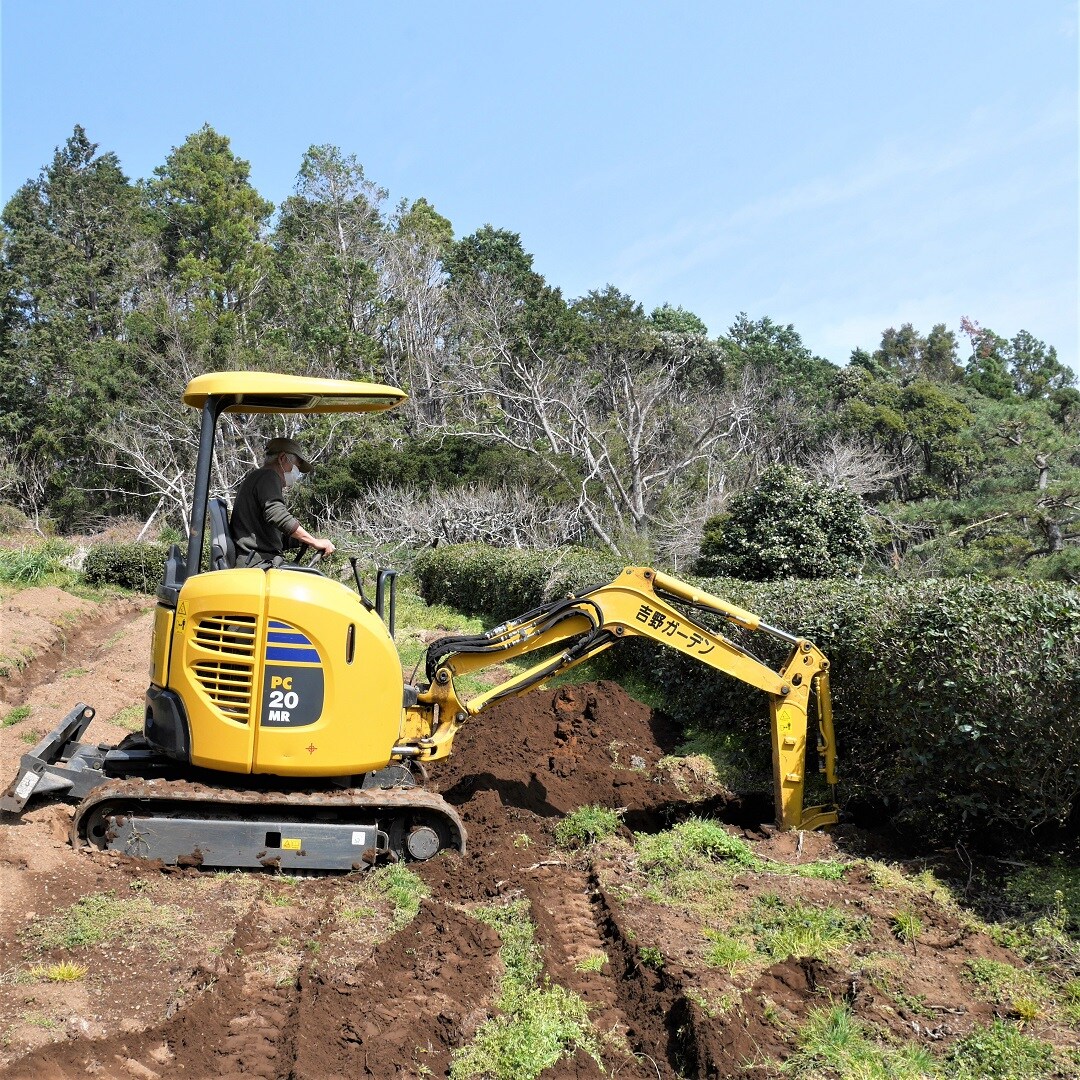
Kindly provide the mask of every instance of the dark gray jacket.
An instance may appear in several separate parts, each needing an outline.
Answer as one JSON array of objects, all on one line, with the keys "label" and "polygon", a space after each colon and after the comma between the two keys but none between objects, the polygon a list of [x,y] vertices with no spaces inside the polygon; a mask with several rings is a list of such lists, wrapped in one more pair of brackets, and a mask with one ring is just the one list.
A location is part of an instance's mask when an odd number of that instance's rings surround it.
[{"label": "dark gray jacket", "polygon": [[236,547],[236,566],[241,567],[271,566],[281,562],[285,540],[300,524],[284,504],[284,484],[279,474],[274,468],[264,467],[250,472],[243,481],[237,494],[231,517],[231,529]]}]

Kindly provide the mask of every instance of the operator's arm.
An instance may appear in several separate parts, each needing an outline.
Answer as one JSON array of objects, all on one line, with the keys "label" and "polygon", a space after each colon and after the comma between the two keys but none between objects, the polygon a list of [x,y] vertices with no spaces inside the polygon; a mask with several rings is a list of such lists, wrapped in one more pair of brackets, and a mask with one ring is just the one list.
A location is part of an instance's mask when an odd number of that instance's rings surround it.
[{"label": "operator's arm", "polygon": [[290,537],[318,550],[325,556],[331,556],[336,549],[334,544],[327,538],[315,538],[297,521],[295,528],[288,534]]},{"label": "operator's arm", "polygon": [[268,475],[261,480],[256,493],[262,508],[263,517],[267,523],[277,529],[285,536],[295,539],[320,551],[327,556],[332,555],[336,547],[327,539],[313,537],[287,508],[283,499],[283,493],[272,477]]}]

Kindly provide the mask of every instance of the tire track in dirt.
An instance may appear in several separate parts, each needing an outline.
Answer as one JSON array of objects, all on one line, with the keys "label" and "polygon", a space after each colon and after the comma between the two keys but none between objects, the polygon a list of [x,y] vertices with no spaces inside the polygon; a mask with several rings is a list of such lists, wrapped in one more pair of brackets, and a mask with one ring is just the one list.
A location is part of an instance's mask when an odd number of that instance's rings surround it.
[{"label": "tire track in dirt", "polygon": [[179,1075],[193,1080],[231,1080],[254,1077],[264,1080],[284,1080],[296,1074],[297,1022],[302,995],[303,945],[294,953],[281,949],[282,941],[307,943],[317,941],[330,901],[325,897],[315,903],[274,909],[260,899],[239,917],[236,929],[217,957],[195,967],[166,1010],[166,1018],[156,1025],[91,1041],[86,1039],[49,1047],[0,1072],[8,1080],[33,1080],[88,1075],[143,1080]]},{"label": "tire track in dirt", "polygon": [[[43,648],[38,648],[23,665],[0,684],[0,701],[10,708],[24,704],[36,688],[59,678],[64,671],[100,660],[110,641],[146,612],[151,602],[145,599],[122,598],[96,606],[90,613],[75,606],[68,609],[66,621],[72,622],[69,630],[53,622],[50,638]],[[34,615],[8,601],[3,612],[6,631],[18,647],[20,634],[17,622],[20,615],[25,619]]]}]

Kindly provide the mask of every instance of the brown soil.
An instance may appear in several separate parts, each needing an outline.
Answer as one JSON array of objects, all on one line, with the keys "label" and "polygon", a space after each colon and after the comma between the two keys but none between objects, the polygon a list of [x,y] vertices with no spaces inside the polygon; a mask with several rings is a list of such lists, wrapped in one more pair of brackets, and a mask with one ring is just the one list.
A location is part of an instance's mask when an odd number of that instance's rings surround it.
[{"label": "brown soil", "polygon": [[[835,881],[746,873],[735,878],[731,892],[735,915],[764,893],[864,916],[868,930],[858,952],[896,958],[879,979],[819,960],[790,957],[765,969],[749,986],[706,962],[700,912],[647,900],[634,875],[629,847],[612,844],[590,861],[555,848],[552,829],[561,816],[587,803],[619,808],[628,828],[651,832],[704,811],[732,822],[742,810],[702,772],[661,761],[677,741],[670,724],[611,683],[602,682],[509,700],[462,728],[453,758],[432,772],[431,785],[457,807],[469,831],[467,859],[447,853],[417,868],[432,892],[415,919],[397,933],[364,931],[348,911],[358,884],[350,877],[284,878],[270,874],[163,871],[100,853],[75,852],[65,840],[70,808],[49,803],[0,824],[0,1078],[298,1078],[447,1076],[453,1049],[465,1045],[495,1008],[499,938],[468,912],[478,904],[520,897],[529,900],[549,979],[583,996],[604,1042],[604,1070],[627,1080],[684,1076],[727,1078],[776,1075],[761,1062],[790,1055],[796,1030],[812,1007],[846,1001],[858,1016],[937,1049],[994,1015],[962,978],[965,962],[979,956],[1008,961],[1009,955],[922,893],[910,900],[924,927],[916,949],[899,945],[889,926],[899,902],[859,867]],[[150,600],[93,605],[53,589],[26,591],[0,604],[0,655],[24,657],[0,692],[0,717],[26,704],[31,715],[0,728],[0,785],[7,781],[33,732],[47,730],[81,699],[99,710],[89,737],[113,743],[126,733],[111,720],[141,702],[146,672]],[[70,951],[41,946],[42,921],[92,894],[146,902],[144,919],[105,943]],[[734,827],[766,858],[788,864],[844,855],[845,834],[792,836]],[[67,959],[86,965],[85,978],[52,983],[30,969]],[[580,1051],[544,1076],[599,1077],[606,1073]],[[580,970],[583,959],[605,955],[601,970]],[[653,948],[664,958],[659,966],[642,961]]]}]

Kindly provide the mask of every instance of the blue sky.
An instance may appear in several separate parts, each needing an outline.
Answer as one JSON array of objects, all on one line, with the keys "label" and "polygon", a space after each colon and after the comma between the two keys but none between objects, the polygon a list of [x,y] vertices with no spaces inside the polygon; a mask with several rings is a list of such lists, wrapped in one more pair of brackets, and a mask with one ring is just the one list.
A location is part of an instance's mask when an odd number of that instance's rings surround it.
[{"label": "blue sky", "polygon": [[855,346],[874,348],[884,327],[910,322],[924,332],[939,321],[958,331],[964,314],[1008,337],[1023,328],[1058,348],[1060,359],[1078,369],[1078,5],[1070,0],[759,0],[755,2],[469,2],[169,2],[4,0],[0,12],[2,199],[42,168],[79,122],[102,149],[116,151],[129,177],[147,177],[186,136],[209,121],[251,165],[253,184],[277,204],[290,193],[305,149],[326,142],[356,156],[392,199],[426,197],[464,236],[486,222],[520,233],[538,271],[571,298],[611,283],[652,308],[667,301],[693,310],[718,334],[741,312],[794,324],[812,350],[842,364]]}]

